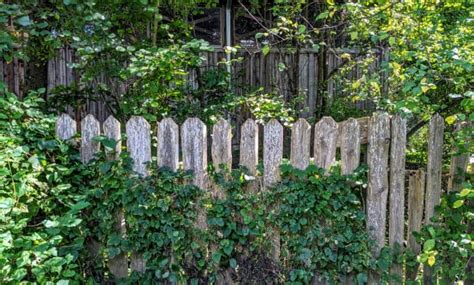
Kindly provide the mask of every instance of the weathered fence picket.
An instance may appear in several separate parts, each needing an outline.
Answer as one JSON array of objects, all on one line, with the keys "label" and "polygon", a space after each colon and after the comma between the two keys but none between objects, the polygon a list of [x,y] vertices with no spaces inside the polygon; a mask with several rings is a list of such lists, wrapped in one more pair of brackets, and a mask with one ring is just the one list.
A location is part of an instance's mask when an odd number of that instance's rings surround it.
[{"label": "weathered fence picket", "polygon": [[[134,116],[126,123],[127,145],[127,149],[134,163],[133,168],[134,171],[143,176],[148,176],[147,164],[151,161],[151,149],[150,126],[148,122],[143,118]],[[130,262],[130,266],[133,271],[144,272],[146,267],[146,262],[141,253],[132,252]]]},{"label": "weathered fence picket", "polygon": [[[428,151],[428,163],[427,167],[425,211],[425,223],[430,224],[431,223],[430,219],[435,215],[435,206],[439,204],[442,191],[441,179],[442,181],[442,159],[443,145],[444,123],[444,119],[438,114],[437,114],[431,118],[429,126]],[[431,268],[427,266],[424,266],[423,275],[423,283],[430,285],[435,283]]]},{"label": "weathered fence picket", "polygon": [[173,171],[177,171],[179,163],[179,128],[177,124],[170,118],[166,118],[159,122],[157,126],[157,162],[159,167],[166,167]]},{"label": "weathered fence picket", "polygon": [[[448,191],[460,191],[463,183],[465,179],[465,174],[467,167],[469,159],[469,153],[456,154],[459,150],[456,146],[453,151],[455,152],[451,159],[450,169],[450,173],[448,181]],[[455,133],[459,133],[463,128],[468,128],[469,124],[465,121],[461,121],[456,123],[455,128]],[[468,142],[466,142],[466,147]]]},{"label": "weathered fence picket", "polygon": [[[370,238],[375,242],[371,248],[373,256],[378,257],[385,244],[386,214],[387,198],[389,190],[388,179],[388,164],[390,136],[390,119],[388,114],[376,112],[370,120],[369,124],[368,151],[368,164],[369,168],[368,181],[367,204],[367,226]],[[369,284],[380,284],[380,276],[372,272],[369,275]]]},{"label": "weathered fence picket", "polygon": [[[366,202],[368,235],[375,241],[370,250],[377,257],[387,241],[390,247],[404,250],[405,174],[406,122],[399,116],[390,117],[385,113],[375,113],[370,119],[351,119],[338,123],[329,117],[322,118],[314,127],[314,163],[327,170],[336,163],[336,150],[339,146],[342,174],[350,174],[360,165],[361,144],[368,143],[368,188]],[[208,160],[207,126],[197,118],[188,118],[180,127],[170,118],[161,121],[157,124],[156,135],[157,142],[156,149],[158,167],[167,167],[174,171],[180,168],[180,155],[182,155],[182,169],[193,171],[193,179],[189,182],[203,189],[211,189],[214,198],[220,197],[215,192],[220,190],[210,185],[207,172]],[[441,166],[444,124],[443,118],[437,115],[431,119],[429,128],[428,163],[425,195],[425,172],[421,170],[409,173],[408,196],[407,246],[415,252],[420,252],[420,245],[415,242],[412,232],[421,230],[424,215],[426,224],[434,214],[434,207],[440,202],[441,188]],[[280,181],[280,167],[283,157],[284,127],[276,120],[270,120],[263,128],[263,189],[270,190],[273,185]],[[150,125],[143,117],[133,117],[125,124],[127,149],[134,163],[133,170],[143,176],[149,175],[147,165],[151,160],[151,134]],[[232,126],[222,118],[212,127],[211,156],[214,167],[218,172],[223,164],[230,171],[232,164]],[[240,128],[239,165],[246,167],[251,175],[257,177],[257,170],[259,147],[259,125],[250,118]],[[296,168],[305,169],[311,162],[310,144],[312,127],[303,118],[292,125],[290,162]],[[100,123],[92,115],[84,118],[81,123],[81,158],[84,163],[89,162],[100,149],[100,144],[93,138],[101,134]],[[131,252],[129,266],[126,252],[109,258],[108,265],[113,277],[118,280],[128,277],[128,266],[131,270],[142,272],[146,269],[146,262],[141,253]],[[108,159],[117,159],[121,149],[120,122],[110,116],[102,125],[103,135],[118,142],[114,150],[105,148]],[[77,131],[77,123],[67,115],[61,115],[56,122],[56,134],[59,139],[68,140],[74,137]],[[464,167],[466,157],[453,157],[449,189],[459,189],[454,179],[456,169]],[[402,265],[392,265],[391,272],[409,280],[415,280],[419,268],[407,268],[403,276]],[[280,257],[280,233],[272,227],[271,236],[273,247],[272,256],[277,262]],[[125,238],[125,219],[123,211],[117,210],[116,231]],[[197,228],[207,230],[207,219],[204,209],[197,208]],[[425,284],[431,284],[434,280],[429,268],[424,267]],[[370,271],[368,284],[378,284],[381,277]],[[91,252],[100,253],[99,243],[90,242],[88,247]],[[343,284],[351,284],[354,275],[340,276]],[[218,280],[229,282],[230,275],[226,270],[226,275]],[[321,284],[327,281],[314,279],[315,284]],[[257,191],[258,185],[254,182],[252,189]],[[388,234],[386,230],[387,219],[389,223]]]},{"label": "weathered fence picket", "polygon": [[[390,156],[390,174],[389,223],[389,246],[394,249],[396,253],[402,253],[403,249],[404,233],[405,197],[405,160],[406,138],[406,121],[398,115],[391,119],[391,133]],[[391,268],[391,274],[402,277],[403,272],[402,269],[403,268],[402,264],[393,264]]]}]

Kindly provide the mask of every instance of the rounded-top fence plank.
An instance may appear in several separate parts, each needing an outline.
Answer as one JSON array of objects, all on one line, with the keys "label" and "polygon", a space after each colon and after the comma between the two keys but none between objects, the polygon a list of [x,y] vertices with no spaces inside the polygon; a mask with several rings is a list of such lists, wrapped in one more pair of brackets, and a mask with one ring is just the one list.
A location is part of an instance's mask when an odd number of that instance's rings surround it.
[{"label": "rounded-top fence plank", "polygon": [[[391,119],[391,134],[390,157],[390,185],[389,236],[389,244],[392,249],[398,249],[403,250],[404,232],[404,225],[405,195],[405,160],[406,138],[406,120],[397,115]],[[390,273],[402,277],[403,272],[401,264],[393,264]]]},{"label": "rounded-top fence plank", "polygon": [[[376,112],[369,121],[368,146],[368,164],[369,168],[368,181],[367,206],[367,225],[369,236],[374,242],[371,249],[372,253],[375,257],[379,256],[381,250],[384,246],[385,240],[386,218],[386,213],[388,190],[388,163],[390,135],[390,120],[388,114]],[[372,272],[369,276],[369,284],[378,284],[381,278]]]},{"label": "rounded-top fence plank", "polygon": [[207,165],[207,127],[199,118],[189,118],[182,124],[181,135],[182,145],[183,163],[184,169],[193,171],[193,184],[203,189],[205,189],[207,185],[206,181],[207,177],[206,175]]},{"label": "rounded-top fence plank", "polygon": [[240,160],[239,164],[247,168],[252,175],[256,175],[256,167],[258,163],[258,126],[256,122],[252,119],[248,119],[241,127],[240,153]]},{"label": "rounded-top fence plank", "polygon": [[103,126],[103,131],[105,136],[110,139],[112,139],[117,142],[116,143],[115,149],[113,150],[116,158],[120,155],[121,149],[121,133],[120,122],[112,116],[110,116],[104,121]]},{"label": "rounded-top fence plank", "polygon": [[170,118],[166,118],[158,123],[157,130],[157,162],[159,167],[165,167],[169,168],[173,171],[177,171],[178,167],[179,159],[179,128],[177,124]]},{"label": "rounded-top fence plank", "polygon": [[335,160],[337,143],[338,128],[338,124],[330,117],[323,117],[315,126],[314,149],[314,157],[315,165],[325,169],[329,169],[333,164]]},{"label": "rounded-top fence plank", "polygon": [[220,119],[213,127],[211,153],[214,166],[216,170],[220,170],[220,165],[225,165],[230,172],[232,165],[232,151],[231,147],[232,131],[231,126],[225,119]]},{"label": "rounded-top fence plank", "polygon": [[306,120],[301,118],[293,125],[291,135],[291,151],[290,155],[291,163],[295,168],[301,169],[305,169],[308,167],[310,160],[310,148],[311,128],[310,124]]},{"label": "rounded-top fence plank", "polygon": [[[151,149],[150,126],[148,122],[142,117],[134,116],[126,123],[127,144],[127,148],[134,163],[133,168],[134,171],[144,176],[148,175],[147,167],[147,163],[151,161]],[[145,272],[146,263],[140,253],[132,252],[130,266],[133,271],[141,272]]]},{"label": "rounded-top fence plank", "polygon": [[265,186],[269,186],[279,181],[280,179],[280,166],[282,161],[283,153],[283,127],[277,120],[273,119],[267,123],[264,128],[264,154],[263,158],[264,168],[264,182]]},{"label": "rounded-top fence plank", "polygon": [[[113,140],[117,143],[114,150],[108,156],[109,159],[117,159],[120,154],[121,150],[121,133],[120,122],[112,116],[110,116],[103,122],[103,132],[106,137]],[[123,252],[115,256],[109,258],[109,267],[110,271],[116,280],[119,280],[128,277],[128,265],[127,254]],[[126,230],[124,214],[121,208],[115,214],[116,218],[115,227],[114,225],[115,230],[120,236],[125,237]]]},{"label": "rounded-top fence plank", "polygon": [[147,169],[147,163],[151,161],[151,150],[150,127],[149,123],[142,117],[134,116],[126,123],[127,144],[127,148],[134,163],[133,170],[138,173],[145,176],[148,174]]},{"label": "rounded-top fence plank", "polygon": [[77,130],[77,126],[76,121],[71,118],[68,114],[61,114],[58,118],[56,122],[56,134],[59,139],[63,140],[67,140],[74,136],[76,134]]},{"label": "rounded-top fence plank", "polygon": [[341,129],[340,138],[341,148],[340,146],[341,156],[341,169],[343,174],[349,174],[355,170],[359,166],[360,160],[360,128],[359,123],[356,119],[350,118],[342,124]]},{"label": "rounded-top fence plank", "polygon": [[92,140],[96,137],[100,135],[100,123],[91,113],[82,120],[81,125],[81,159],[83,163],[89,162],[99,150],[100,146],[99,142]]}]

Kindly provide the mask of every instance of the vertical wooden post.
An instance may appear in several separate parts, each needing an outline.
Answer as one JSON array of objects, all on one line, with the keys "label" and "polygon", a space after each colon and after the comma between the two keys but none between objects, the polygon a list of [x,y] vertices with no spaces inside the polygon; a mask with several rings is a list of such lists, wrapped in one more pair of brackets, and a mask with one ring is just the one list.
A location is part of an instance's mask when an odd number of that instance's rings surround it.
[{"label": "vertical wooden post", "polygon": [[[410,173],[409,177],[408,198],[408,221],[407,238],[408,248],[416,254],[418,255],[421,249],[421,247],[416,241],[415,237],[413,236],[413,232],[418,232],[421,230],[423,217],[424,200],[425,186],[425,172],[421,169],[414,172]],[[415,281],[417,275],[418,267],[417,265],[415,268],[411,268],[407,267],[406,274],[406,281]]]},{"label": "vertical wooden post", "polygon": [[[181,135],[182,144],[183,164],[185,170],[191,170],[193,173],[193,179],[192,183],[196,186],[202,189],[206,189],[208,185],[207,180],[207,127],[199,118],[189,118],[182,124]],[[201,229],[207,229],[206,214],[203,209],[198,209],[197,226]]]},{"label": "vertical wooden post", "polygon": [[304,119],[300,119],[292,126],[291,139],[291,151],[290,156],[291,164],[296,168],[304,170],[308,167],[310,160],[310,147],[311,127],[308,122]]},{"label": "vertical wooden post", "polygon": [[360,127],[358,121],[352,118],[350,118],[342,124],[340,136],[340,140],[341,162],[341,166],[342,174],[348,175],[355,170],[359,166],[360,160]]},{"label": "vertical wooden post", "polygon": [[[133,168],[134,171],[143,176],[148,176],[147,166],[146,164],[151,161],[151,150],[150,127],[149,123],[142,117],[133,116],[126,124],[127,144],[127,148],[134,163]],[[131,255],[131,259],[130,266],[133,271],[141,272],[145,272],[146,263],[141,253],[133,252]]]},{"label": "vertical wooden post", "polygon": [[[283,155],[283,127],[276,119],[272,119],[264,127],[264,154],[263,158],[264,168],[264,184],[266,189],[279,181],[280,181],[280,167]],[[273,250],[272,254],[275,261],[279,261],[280,251],[280,235],[276,230],[272,230],[272,238]]]},{"label": "vertical wooden post", "polygon": [[[429,126],[428,151],[428,160],[426,184],[425,216],[425,223],[430,224],[431,223],[430,219],[435,215],[435,206],[439,204],[442,190],[441,186],[442,172],[442,162],[444,123],[443,118],[438,114],[437,114],[431,118]],[[436,278],[432,273],[430,266],[424,266],[423,283],[429,285],[434,284]]]},{"label": "vertical wooden post", "polygon": [[83,163],[88,163],[94,156],[99,150],[100,146],[99,142],[93,140],[95,137],[100,135],[100,125],[99,121],[95,119],[95,118],[91,113],[82,120],[81,125],[81,159]]},{"label": "vertical wooden post", "polygon": [[232,167],[232,131],[231,126],[225,119],[220,119],[213,127],[212,140],[211,153],[214,167],[217,171],[221,171],[220,166],[224,164],[228,171],[230,171]]},{"label": "vertical wooden post", "polygon": [[178,171],[179,155],[179,128],[177,124],[170,118],[166,118],[158,123],[157,130],[157,162],[159,167],[166,167],[173,171]]},{"label": "vertical wooden post", "polygon": [[[392,118],[391,123],[391,134],[390,157],[390,181],[389,224],[389,245],[396,254],[400,254],[403,252],[404,230],[405,195],[405,160],[406,138],[406,120],[397,115]],[[402,264],[393,264],[390,270],[390,274],[398,276],[403,280],[403,275]]]},{"label": "vertical wooden post", "polygon": [[[469,157],[469,153],[464,153],[457,155],[455,154],[451,157],[450,172],[448,183],[448,191],[459,191],[462,189],[462,185],[465,179],[465,175],[468,163]],[[457,122],[455,126],[455,133],[459,132],[464,128],[468,128],[469,124],[466,122]],[[455,153],[459,151],[457,147],[454,150]],[[466,146],[468,143],[466,141]]]},{"label": "vertical wooden post", "polygon": [[76,134],[77,130],[77,126],[76,121],[75,121],[67,114],[61,114],[57,120],[56,123],[56,133],[57,137],[61,140],[67,140],[71,138]]},{"label": "vertical wooden post", "polygon": [[[107,138],[112,139],[116,142],[116,146],[114,150],[109,152],[108,159],[116,159],[120,156],[121,150],[121,133],[120,122],[110,115],[103,123],[103,130],[104,134]],[[110,271],[116,280],[119,280],[128,277],[128,265],[127,254],[124,252],[122,252],[117,255],[109,258],[109,262],[108,266]],[[124,239],[126,232],[125,220],[124,216],[123,209],[117,209],[116,216],[115,231]]]},{"label": "vertical wooden post", "polygon": [[315,126],[314,149],[314,157],[315,165],[321,168],[328,170],[333,165],[335,160],[337,143],[338,131],[338,124],[330,117],[323,117]]},{"label": "vertical wooden post", "polygon": [[[388,190],[388,164],[390,133],[390,121],[389,116],[385,113],[375,112],[369,121],[368,148],[368,164],[369,168],[368,181],[367,206],[367,225],[369,236],[374,242],[371,250],[374,257],[377,258],[385,244],[386,213]],[[370,272],[369,277],[369,284],[380,284],[380,276],[374,272]]]}]

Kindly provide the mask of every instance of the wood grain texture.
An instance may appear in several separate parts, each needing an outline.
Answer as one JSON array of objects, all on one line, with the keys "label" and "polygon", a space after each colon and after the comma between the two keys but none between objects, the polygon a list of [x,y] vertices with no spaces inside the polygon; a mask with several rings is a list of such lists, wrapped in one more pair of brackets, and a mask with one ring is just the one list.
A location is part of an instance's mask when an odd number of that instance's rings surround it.
[{"label": "wood grain texture", "polygon": [[[448,184],[448,191],[458,191],[462,190],[462,185],[464,182],[469,159],[469,153],[466,152],[459,154],[459,148],[455,147],[453,151],[454,153],[451,158],[450,169]],[[471,126],[469,126],[468,122],[463,122],[461,121],[456,123],[455,128],[455,133],[458,133],[464,129],[466,129]],[[469,142],[466,140],[464,147],[468,147]]]},{"label": "wood grain texture", "polygon": [[352,118],[342,123],[340,135],[341,169],[343,174],[349,174],[353,172],[359,165],[360,161],[360,129],[359,122]]},{"label": "wood grain texture", "polygon": [[[142,117],[134,116],[126,123],[127,145],[127,149],[134,163],[133,168],[134,171],[143,176],[148,176],[147,164],[151,161],[151,149],[150,126],[148,122]],[[146,262],[143,258],[142,253],[132,252],[130,260],[130,266],[133,271],[144,272],[146,267]]]},{"label": "wood grain texture", "polygon": [[[373,114],[369,123],[368,152],[368,164],[369,168],[368,181],[367,206],[367,225],[369,236],[374,242],[371,249],[373,256],[378,257],[385,244],[386,214],[388,192],[389,188],[388,181],[388,164],[390,136],[390,120],[388,114],[377,112]],[[372,271],[369,275],[369,284],[378,284],[380,281],[380,277]]]},{"label": "wood grain texture", "polygon": [[232,129],[230,124],[224,119],[220,119],[213,127],[212,139],[211,154],[214,166],[217,171],[221,171],[220,166],[223,165],[227,168],[227,171],[230,171],[232,167]]},{"label": "wood grain texture", "polygon": [[151,148],[150,127],[149,123],[142,117],[134,116],[126,123],[127,145],[127,149],[134,163],[133,168],[134,171],[144,176],[148,175],[147,167],[147,163],[151,162]]},{"label": "wood grain texture", "polygon": [[100,135],[100,125],[99,121],[95,119],[93,115],[89,114],[82,120],[81,125],[81,159],[83,163],[88,163],[100,149],[100,145],[99,142],[95,141],[94,138]]},{"label": "wood grain texture", "polygon": [[[425,187],[425,174],[424,170],[420,169],[421,170],[414,171],[409,174],[408,195],[408,215],[407,238],[407,245],[410,250],[416,254],[419,254],[421,247],[416,241],[415,237],[413,236],[413,232],[419,232],[422,226],[423,216],[424,203]],[[406,281],[413,281],[417,278],[418,266],[412,267],[407,266],[406,271]]]},{"label": "wood grain texture", "polygon": [[310,160],[310,147],[311,131],[311,127],[309,123],[304,119],[300,119],[295,123],[293,124],[291,134],[291,145],[290,158],[292,166],[296,168],[304,170],[308,167]]},{"label": "wood grain texture", "polygon": [[323,117],[314,127],[315,131],[314,140],[314,161],[316,166],[323,168],[327,170],[334,164],[335,160],[337,143],[338,133],[338,124],[330,117]]},{"label": "wood grain texture", "polygon": [[240,152],[239,165],[246,167],[251,175],[256,175],[257,170],[258,158],[258,126],[256,122],[252,119],[248,119],[241,127]]},{"label": "wood grain texture", "polygon": [[[389,244],[394,252],[399,253],[403,252],[404,230],[405,198],[405,169],[406,131],[406,120],[397,114],[391,120],[391,133],[390,156],[390,183],[389,214]],[[402,264],[393,264],[390,269],[390,273],[403,278]]]},{"label": "wood grain texture", "polygon": [[58,119],[57,119],[55,128],[56,132],[56,136],[61,140],[67,140],[71,138],[76,135],[77,131],[77,126],[76,121],[71,118],[68,114],[61,114]]},{"label": "wood grain texture", "polygon": [[[183,166],[185,170],[189,170],[193,172],[193,178],[192,183],[196,186],[202,189],[208,189],[207,164],[207,127],[199,118],[188,118],[183,124],[181,130],[182,149],[183,161]],[[206,214],[203,209],[197,209],[197,227],[200,229],[207,229]]]},{"label": "wood grain texture", "polygon": [[[429,126],[428,151],[428,159],[426,183],[425,206],[425,224],[431,224],[431,219],[435,213],[435,208],[440,202],[442,190],[442,159],[443,145],[444,123],[444,119],[438,114],[437,114],[431,118]],[[436,278],[433,274],[432,269],[428,266],[424,266],[423,277],[423,283],[428,285],[435,284]]]},{"label": "wood grain texture", "polygon": [[[104,134],[107,138],[112,139],[117,142],[117,144],[114,150],[109,151],[108,158],[111,159],[116,159],[120,156],[121,148],[121,129],[120,122],[110,115],[103,123],[103,130]],[[128,263],[127,254],[123,252],[113,257],[110,257],[108,263],[109,269],[112,274],[117,281],[124,278],[128,277]],[[122,209],[120,209],[115,213],[116,219],[115,225],[114,227],[116,232],[123,238],[125,238],[126,232],[125,217]]]},{"label": "wood grain texture", "polygon": [[159,167],[166,167],[173,171],[177,171],[179,163],[179,126],[170,118],[166,118],[158,123],[157,128],[157,162]]},{"label": "wood grain texture", "polygon": [[273,119],[267,123],[264,128],[264,154],[263,158],[264,170],[264,183],[267,188],[280,180],[280,166],[282,161],[283,155],[283,127],[277,120]]},{"label": "wood grain texture", "polygon": [[121,125],[119,121],[112,116],[110,116],[104,121],[103,126],[103,128],[104,136],[117,142],[114,150],[106,150],[109,154],[114,156],[114,158],[118,158],[121,152]]}]

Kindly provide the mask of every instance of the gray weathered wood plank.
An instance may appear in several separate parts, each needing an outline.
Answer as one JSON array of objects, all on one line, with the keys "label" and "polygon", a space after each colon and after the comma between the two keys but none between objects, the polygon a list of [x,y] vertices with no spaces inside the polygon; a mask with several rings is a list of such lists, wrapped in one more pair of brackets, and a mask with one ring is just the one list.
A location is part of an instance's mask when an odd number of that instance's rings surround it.
[{"label": "gray weathered wood plank", "polygon": [[338,133],[338,124],[330,117],[323,117],[314,127],[315,131],[314,140],[314,161],[316,166],[323,168],[327,170],[334,164],[335,160],[337,143]]},{"label": "gray weathered wood plank", "polygon": [[[430,225],[431,219],[435,213],[435,208],[440,202],[442,190],[442,186],[441,182],[442,178],[442,162],[443,144],[444,124],[444,120],[438,113],[431,118],[429,126],[428,151],[428,159],[426,183],[425,206],[425,223]],[[424,266],[423,277],[423,284],[434,284],[436,277],[433,276],[433,272],[429,266]]]},{"label": "gray weathered wood plank", "polygon": [[[469,153],[465,152],[465,153],[458,154],[459,150],[457,146],[453,149],[454,153],[451,158],[450,169],[448,184],[448,191],[460,191],[464,182],[469,159]],[[469,124],[466,122],[460,121],[455,124],[455,133],[459,133],[461,130],[469,128]],[[468,147],[469,142],[466,140],[464,147]]]},{"label": "gray weathered wood plank", "polygon": [[[110,116],[103,122],[103,132],[106,137],[113,140],[117,143],[114,150],[105,150],[109,152],[108,159],[116,159],[120,156],[121,150],[121,129],[120,122],[113,117],[114,116]],[[116,280],[119,280],[128,277],[128,261],[126,253],[121,252],[117,255],[109,258],[108,266],[110,271]],[[125,238],[126,231],[125,220],[123,209],[118,209],[116,213],[115,231],[123,238]]]},{"label": "gray weathered wood plank", "polygon": [[246,167],[251,175],[256,175],[257,170],[258,158],[258,126],[256,122],[251,119],[247,119],[241,127],[240,152],[239,165]]},{"label": "gray weathered wood plank", "polygon": [[[150,126],[148,122],[142,117],[134,116],[126,123],[127,145],[127,149],[134,163],[133,168],[134,171],[143,176],[148,176],[147,164],[151,161],[151,149]],[[143,258],[142,253],[132,252],[130,262],[130,266],[133,271],[144,272],[146,267],[146,262]]]},{"label": "gray weathered wood plank", "polygon": [[[391,133],[390,156],[390,174],[389,227],[389,244],[393,251],[398,254],[403,252],[404,230],[405,198],[405,173],[406,127],[406,120],[399,115],[395,115],[391,120]],[[402,264],[393,264],[390,270],[390,273],[403,279],[403,275]]]},{"label": "gray weathered wood plank", "polygon": [[[193,178],[192,183],[196,186],[202,189],[207,189],[208,184],[207,169],[207,127],[199,118],[188,118],[183,124],[181,130],[182,149],[183,161],[183,166],[185,170],[189,170],[193,172]],[[201,229],[206,229],[207,227],[205,210],[197,209],[198,213],[197,222],[197,227]]]},{"label": "gray weathered wood plank", "polygon": [[55,128],[57,137],[61,140],[67,140],[73,137],[77,132],[77,126],[76,121],[71,118],[68,114],[61,114],[58,118],[56,122],[56,126]]},{"label": "gray weathered wood plank", "polygon": [[[424,203],[425,185],[425,173],[422,169],[415,171],[411,172],[409,176],[408,195],[408,215],[407,238],[407,245],[410,250],[416,254],[419,254],[421,247],[416,241],[415,237],[413,236],[413,232],[419,232],[422,226],[423,216]],[[406,281],[413,281],[417,278],[418,266],[414,267],[414,268],[407,266],[406,273]]]},{"label": "gray weathered wood plank", "polygon": [[177,171],[179,163],[179,126],[170,118],[166,118],[158,123],[157,128],[157,162],[159,167],[166,167],[173,171]]},{"label": "gray weathered wood plank", "polygon": [[291,140],[291,148],[290,157],[291,163],[295,168],[302,169],[306,169],[310,162],[310,147],[311,131],[311,127],[308,122],[304,119],[300,119],[292,125]]},{"label": "gray weathered wood plank", "polygon": [[94,138],[100,135],[100,123],[91,113],[82,120],[81,125],[81,159],[83,163],[88,163],[100,149],[100,145],[99,142],[94,140]]},{"label": "gray weathered wood plank", "polygon": [[[368,165],[369,169],[368,180],[367,207],[367,225],[369,236],[374,242],[371,249],[373,256],[377,258],[385,244],[386,214],[388,190],[389,189],[388,180],[388,164],[390,136],[390,120],[388,114],[385,113],[375,112],[369,122],[368,153]],[[380,281],[380,276],[373,272],[369,273],[369,284],[378,284]]]},{"label": "gray weathered wood plank", "polygon": [[225,119],[220,119],[213,127],[212,139],[211,154],[213,162],[214,167],[217,171],[221,171],[220,166],[223,165],[227,168],[227,171],[230,171],[232,167],[232,131],[231,126]]},{"label": "gray weathered wood plank", "polygon": [[349,174],[355,170],[359,166],[360,160],[360,127],[358,121],[352,118],[342,123],[340,135],[340,142],[341,144],[340,148],[341,156],[341,170],[343,174]]}]

